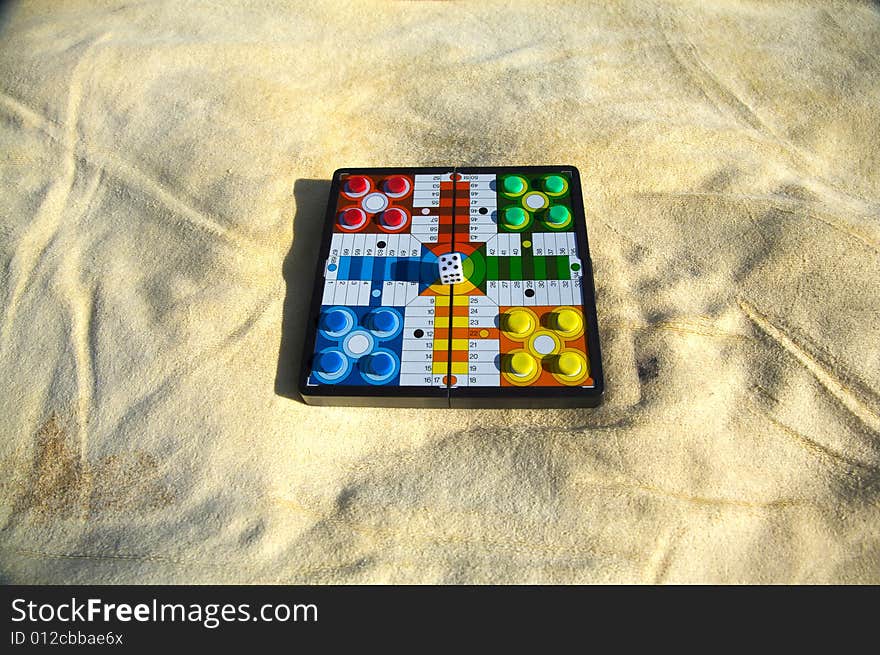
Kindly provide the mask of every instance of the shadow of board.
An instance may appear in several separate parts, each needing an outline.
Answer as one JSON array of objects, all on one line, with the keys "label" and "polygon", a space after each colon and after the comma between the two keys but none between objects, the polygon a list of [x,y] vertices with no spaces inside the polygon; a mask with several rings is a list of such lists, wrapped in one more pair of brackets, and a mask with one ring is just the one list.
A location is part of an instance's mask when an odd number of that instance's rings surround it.
[{"label": "shadow of board", "polygon": [[330,180],[299,179],[295,182],[293,190],[296,208],[292,226],[292,244],[282,266],[282,274],[285,281],[286,292],[283,307],[281,337],[275,383],[275,394],[303,402],[297,387],[302,358],[306,327],[317,268],[317,260],[324,225],[326,206],[331,184]]}]

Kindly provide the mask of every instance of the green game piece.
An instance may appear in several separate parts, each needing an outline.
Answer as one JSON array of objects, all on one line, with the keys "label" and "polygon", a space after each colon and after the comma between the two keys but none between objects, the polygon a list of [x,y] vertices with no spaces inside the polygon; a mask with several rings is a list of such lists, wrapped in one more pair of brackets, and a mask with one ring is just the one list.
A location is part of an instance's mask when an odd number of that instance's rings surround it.
[{"label": "green game piece", "polygon": [[528,216],[524,209],[517,207],[511,207],[506,209],[504,215],[504,220],[507,225],[513,227],[521,227],[526,223]]},{"label": "green game piece", "polygon": [[517,176],[509,176],[504,179],[503,184],[503,188],[506,193],[513,195],[519,195],[526,189],[526,185],[523,179]]},{"label": "green game piece", "polygon": [[565,224],[569,220],[570,214],[568,208],[562,205],[552,205],[547,212],[547,222],[553,225],[560,226]]},{"label": "green game piece", "polygon": [[551,175],[544,179],[544,188],[548,193],[555,194],[561,194],[564,190],[566,185],[565,181],[562,177],[555,175]]}]

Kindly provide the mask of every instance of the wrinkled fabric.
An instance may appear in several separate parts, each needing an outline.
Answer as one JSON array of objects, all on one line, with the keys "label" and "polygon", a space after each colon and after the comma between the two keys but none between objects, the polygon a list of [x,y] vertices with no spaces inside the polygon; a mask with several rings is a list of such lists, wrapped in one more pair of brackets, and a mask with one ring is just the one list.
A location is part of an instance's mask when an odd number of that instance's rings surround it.
[{"label": "wrinkled fabric", "polygon": [[[137,583],[880,582],[880,21],[877,3],[806,2],[645,3],[423,2],[26,3],[5,5],[0,16],[0,301],[3,307],[0,329],[0,580],[25,583]],[[606,403],[596,410],[463,410],[307,408],[290,386],[298,366],[330,176],[339,166],[572,164],[581,170],[607,382]]]}]

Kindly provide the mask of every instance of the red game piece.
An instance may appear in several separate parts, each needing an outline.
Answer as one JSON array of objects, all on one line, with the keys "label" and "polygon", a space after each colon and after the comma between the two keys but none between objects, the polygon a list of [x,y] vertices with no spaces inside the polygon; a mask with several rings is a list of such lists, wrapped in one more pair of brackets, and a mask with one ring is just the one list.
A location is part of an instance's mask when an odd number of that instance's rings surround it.
[{"label": "red game piece", "polygon": [[364,213],[359,208],[349,208],[342,212],[340,219],[340,222],[344,225],[350,227],[355,227],[364,220]]},{"label": "red game piece", "polygon": [[403,194],[408,189],[408,182],[406,178],[402,176],[395,176],[388,178],[385,182],[385,188],[389,193],[396,194]]},{"label": "red game piece", "polygon": [[366,192],[369,187],[369,182],[367,178],[362,176],[350,176],[346,183],[347,188],[351,193],[360,194]]},{"label": "red game piece", "polygon": [[390,228],[399,228],[406,222],[407,216],[405,212],[401,209],[392,207],[386,210],[382,215],[382,220],[383,224]]}]

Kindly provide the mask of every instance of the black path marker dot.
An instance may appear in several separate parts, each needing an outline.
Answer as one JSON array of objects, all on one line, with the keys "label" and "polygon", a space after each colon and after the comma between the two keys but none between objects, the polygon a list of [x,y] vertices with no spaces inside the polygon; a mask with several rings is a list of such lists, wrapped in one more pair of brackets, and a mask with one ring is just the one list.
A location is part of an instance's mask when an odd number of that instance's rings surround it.
[{"label": "black path marker dot", "polygon": [[480,207],[478,211],[479,211],[479,213],[484,215],[488,213],[488,209],[485,207]]},{"label": "black path marker dot", "polygon": [[420,329],[416,329],[413,333],[414,338],[422,338],[424,335],[424,331]]},{"label": "black path marker dot", "polygon": [[387,244],[386,243],[385,241],[378,241],[376,245],[377,245],[377,248],[381,248],[379,249],[385,248]]},{"label": "black path marker dot", "polygon": [[535,291],[533,289],[529,288],[524,291],[525,296],[528,297],[532,297],[535,295]]}]

